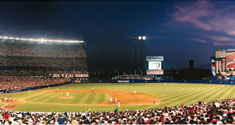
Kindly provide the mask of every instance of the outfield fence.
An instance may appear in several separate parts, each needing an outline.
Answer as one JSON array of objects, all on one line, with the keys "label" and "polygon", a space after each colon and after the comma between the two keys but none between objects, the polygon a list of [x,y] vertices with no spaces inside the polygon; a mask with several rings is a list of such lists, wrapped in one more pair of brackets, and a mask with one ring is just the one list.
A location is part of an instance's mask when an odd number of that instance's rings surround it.
[{"label": "outfield fence", "polygon": [[139,80],[133,79],[135,80],[131,79],[126,79],[124,80],[89,80],[88,83],[197,83],[201,84],[199,83],[212,84],[222,84],[231,85],[235,85],[235,80]]}]

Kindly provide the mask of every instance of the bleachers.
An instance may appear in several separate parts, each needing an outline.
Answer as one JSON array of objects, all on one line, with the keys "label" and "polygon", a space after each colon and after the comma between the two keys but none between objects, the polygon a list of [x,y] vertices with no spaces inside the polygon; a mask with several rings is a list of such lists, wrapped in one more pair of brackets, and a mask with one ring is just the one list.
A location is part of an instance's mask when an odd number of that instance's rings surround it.
[{"label": "bleachers", "polygon": [[87,69],[87,65],[86,60],[87,56],[86,53],[81,44],[62,44],[40,43],[31,43],[15,41],[14,42],[5,40],[4,41],[0,39],[0,67],[20,67],[31,68],[29,67],[36,68],[56,68],[67,69],[65,68]]},{"label": "bleachers", "polygon": [[23,76],[0,76],[0,90],[7,90],[7,91],[11,90],[22,89],[33,87],[39,86],[52,85],[60,83],[63,83],[69,81],[69,79],[60,79],[44,78],[39,78]]},{"label": "bleachers", "polygon": [[185,105],[170,107],[166,107],[159,109],[156,108],[143,110],[132,110],[120,111],[116,110],[113,112],[85,112],[67,113],[69,112],[59,113],[27,112],[5,111],[0,109],[0,124],[60,124],[219,124],[235,124],[235,98],[219,100],[208,102],[204,102],[200,101],[194,104],[189,105]]}]

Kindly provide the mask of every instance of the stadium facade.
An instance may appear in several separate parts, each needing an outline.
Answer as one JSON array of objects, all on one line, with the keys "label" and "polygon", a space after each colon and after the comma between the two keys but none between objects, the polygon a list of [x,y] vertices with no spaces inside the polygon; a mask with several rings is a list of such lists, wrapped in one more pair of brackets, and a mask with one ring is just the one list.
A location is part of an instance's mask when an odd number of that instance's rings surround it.
[{"label": "stadium facade", "polygon": [[88,78],[88,68],[86,60],[87,59],[87,55],[83,47],[83,41],[65,40],[40,39],[22,38],[17,38],[4,36],[0,36],[0,68],[1,74],[6,75],[39,75],[43,76],[62,77],[71,77]]},{"label": "stadium facade", "polygon": [[212,57],[211,60],[212,75],[217,78],[221,78],[232,79],[235,77],[235,49],[229,49],[225,50],[217,50],[215,53],[215,57]]}]

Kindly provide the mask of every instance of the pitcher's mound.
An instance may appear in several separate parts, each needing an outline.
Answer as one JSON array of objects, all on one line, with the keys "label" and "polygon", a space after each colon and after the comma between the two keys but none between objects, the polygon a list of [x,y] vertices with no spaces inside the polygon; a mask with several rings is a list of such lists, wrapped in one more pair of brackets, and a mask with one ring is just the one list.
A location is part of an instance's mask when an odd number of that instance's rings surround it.
[{"label": "pitcher's mound", "polygon": [[63,99],[72,99],[76,97],[72,96],[61,96],[58,98]]}]

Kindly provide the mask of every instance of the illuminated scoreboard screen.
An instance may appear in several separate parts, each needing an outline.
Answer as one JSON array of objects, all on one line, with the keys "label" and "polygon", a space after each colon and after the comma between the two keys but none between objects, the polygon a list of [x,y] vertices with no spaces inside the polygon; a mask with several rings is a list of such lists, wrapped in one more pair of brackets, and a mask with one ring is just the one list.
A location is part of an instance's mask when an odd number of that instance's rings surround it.
[{"label": "illuminated scoreboard screen", "polygon": [[147,75],[163,75],[164,71],[162,69],[162,62],[164,59],[164,57],[162,56],[147,56],[146,59],[148,62],[148,70],[146,72]]},{"label": "illuminated scoreboard screen", "polygon": [[148,69],[151,70],[161,70],[162,69],[161,62],[162,61],[149,61],[148,65]]}]

